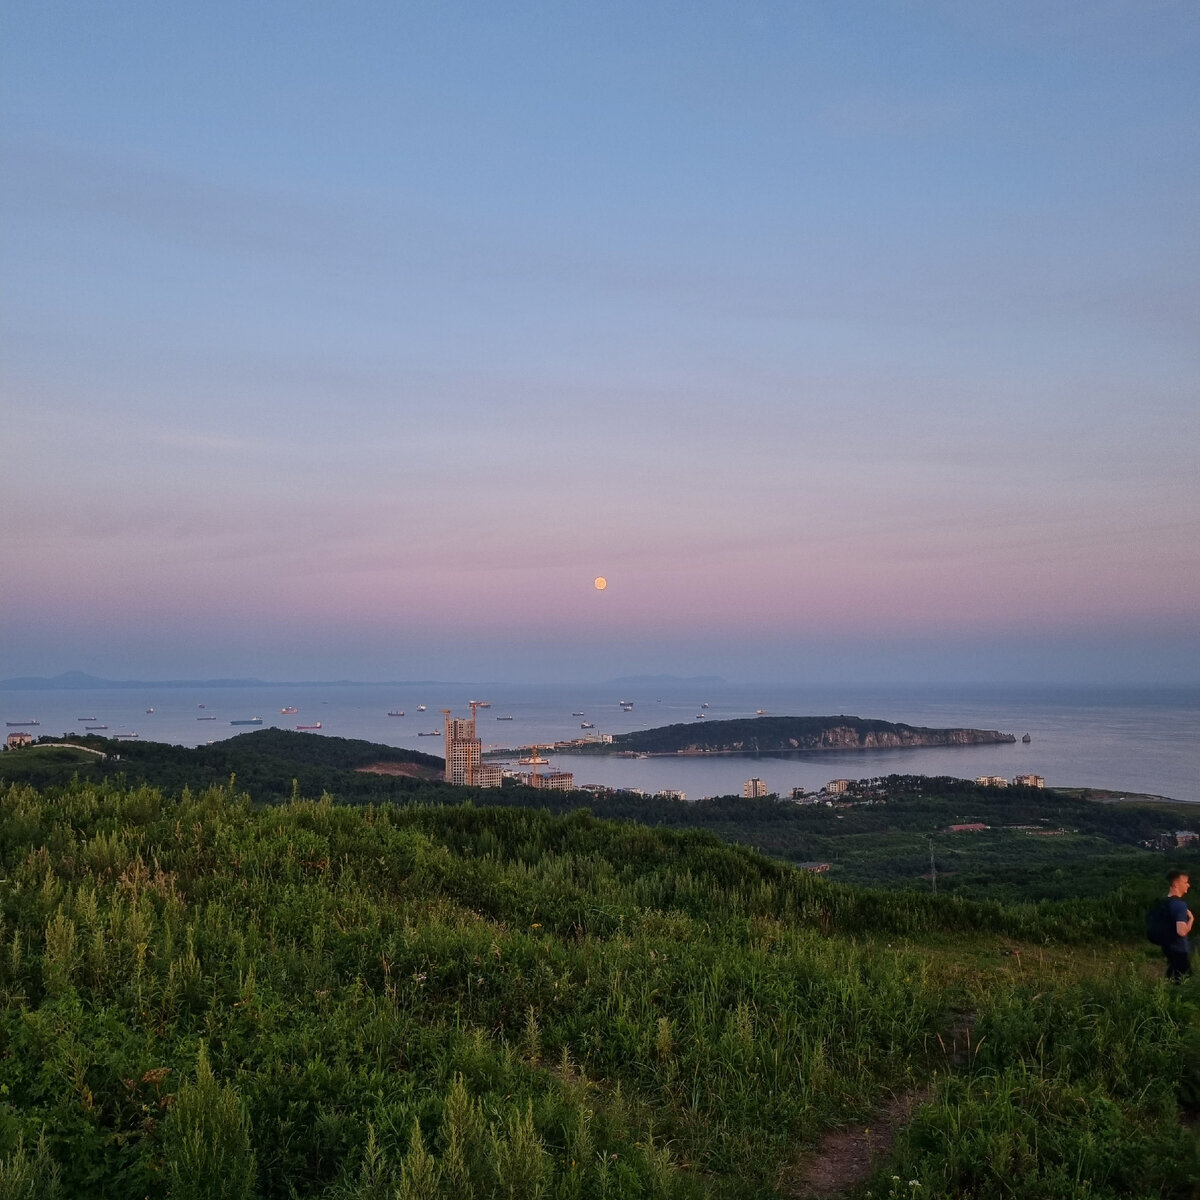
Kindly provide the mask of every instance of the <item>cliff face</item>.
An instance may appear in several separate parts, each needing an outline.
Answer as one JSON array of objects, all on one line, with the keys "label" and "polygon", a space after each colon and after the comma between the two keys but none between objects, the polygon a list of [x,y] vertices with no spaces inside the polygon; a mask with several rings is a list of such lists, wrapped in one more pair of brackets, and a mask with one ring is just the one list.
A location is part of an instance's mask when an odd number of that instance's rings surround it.
[{"label": "cliff face", "polygon": [[[813,748],[830,749],[875,749],[1008,743],[1015,742],[1015,735],[993,731],[959,728],[933,730],[897,725],[890,729],[870,729],[864,731],[848,725],[840,725],[822,730]],[[789,745],[795,749],[809,748],[798,739],[788,738]]]},{"label": "cliff face", "polygon": [[864,750],[1008,743],[1015,742],[1015,735],[992,730],[961,728],[933,729],[843,715],[834,717],[769,717],[707,722],[703,725],[681,724],[617,735],[606,752],[677,753],[764,753],[794,750]]}]

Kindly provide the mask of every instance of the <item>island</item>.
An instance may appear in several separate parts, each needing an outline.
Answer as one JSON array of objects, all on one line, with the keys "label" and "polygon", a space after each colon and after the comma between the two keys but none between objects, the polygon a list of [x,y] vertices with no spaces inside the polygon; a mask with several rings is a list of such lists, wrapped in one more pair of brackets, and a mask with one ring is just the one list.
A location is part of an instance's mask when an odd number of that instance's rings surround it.
[{"label": "island", "polygon": [[585,739],[553,746],[556,752],[610,755],[720,755],[820,751],[835,751],[984,745],[1016,742],[1014,734],[967,728],[935,729],[845,715],[831,716],[770,716],[676,724],[613,735],[610,742]]}]

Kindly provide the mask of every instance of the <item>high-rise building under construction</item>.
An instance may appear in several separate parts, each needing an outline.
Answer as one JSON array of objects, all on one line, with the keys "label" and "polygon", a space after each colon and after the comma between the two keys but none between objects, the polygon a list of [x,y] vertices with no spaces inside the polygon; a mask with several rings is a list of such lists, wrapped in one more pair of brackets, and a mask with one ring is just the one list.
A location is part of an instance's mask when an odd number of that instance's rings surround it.
[{"label": "high-rise building under construction", "polygon": [[472,704],[472,716],[468,719],[451,718],[448,710],[443,710],[445,741],[445,782],[461,785],[476,785],[479,781],[481,758],[481,742],[476,733],[475,704]]}]

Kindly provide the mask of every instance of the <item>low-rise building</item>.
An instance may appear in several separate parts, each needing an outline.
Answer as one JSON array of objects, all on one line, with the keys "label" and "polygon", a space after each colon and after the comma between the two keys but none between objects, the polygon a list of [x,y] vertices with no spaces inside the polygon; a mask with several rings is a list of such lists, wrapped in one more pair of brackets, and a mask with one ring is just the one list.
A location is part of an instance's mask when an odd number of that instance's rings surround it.
[{"label": "low-rise building", "polygon": [[976,777],[975,782],[977,786],[1000,787],[1008,787],[1008,781],[1005,777],[985,775]]},{"label": "low-rise building", "polygon": [[481,788],[501,788],[505,772],[500,764],[483,762],[475,768],[477,785]]},{"label": "low-rise building", "polygon": [[22,731],[13,733],[7,734],[6,745],[6,749],[14,749],[33,744],[34,739],[32,735]]},{"label": "low-rise building", "polygon": [[679,801],[686,801],[686,793],[680,790],[674,789],[662,789],[655,793],[655,798]]},{"label": "low-rise building", "polygon": [[972,822],[970,823],[953,824],[948,827],[949,831],[953,833],[985,831],[990,827],[984,823],[978,822]]},{"label": "low-rise building", "polygon": [[848,779],[834,779],[829,782],[824,789],[826,793],[836,795],[845,794],[851,787],[852,781]]},{"label": "low-rise building", "polygon": [[1014,786],[1024,786],[1038,788],[1045,788],[1045,782],[1044,777],[1036,774],[1019,774],[1013,778],[1012,782]]}]

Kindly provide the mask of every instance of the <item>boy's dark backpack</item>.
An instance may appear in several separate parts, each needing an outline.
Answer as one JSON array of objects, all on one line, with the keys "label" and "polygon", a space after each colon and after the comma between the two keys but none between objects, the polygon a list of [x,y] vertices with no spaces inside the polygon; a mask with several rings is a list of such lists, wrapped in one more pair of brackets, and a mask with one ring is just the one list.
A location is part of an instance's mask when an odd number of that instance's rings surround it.
[{"label": "boy's dark backpack", "polygon": [[1176,940],[1177,936],[1176,924],[1169,899],[1161,898],[1151,907],[1146,918],[1146,933],[1148,940],[1158,946],[1163,947]]}]

